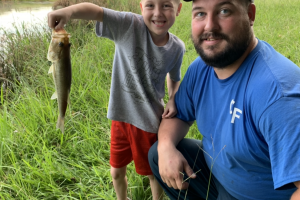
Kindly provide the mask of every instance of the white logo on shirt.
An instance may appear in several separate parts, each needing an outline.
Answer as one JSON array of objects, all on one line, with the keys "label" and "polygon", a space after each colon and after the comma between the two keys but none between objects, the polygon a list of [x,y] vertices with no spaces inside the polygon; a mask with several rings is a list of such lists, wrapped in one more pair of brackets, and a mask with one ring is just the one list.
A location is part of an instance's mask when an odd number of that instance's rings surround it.
[{"label": "white logo on shirt", "polygon": [[232,107],[235,103],[234,99],[233,98],[230,104],[230,114],[232,115],[231,122],[232,123],[234,123],[235,119],[236,118],[240,118],[240,115],[237,114],[237,112],[241,114],[242,114],[242,111],[239,109],[235,107],[234,108],[233,113],[232,111]]}]

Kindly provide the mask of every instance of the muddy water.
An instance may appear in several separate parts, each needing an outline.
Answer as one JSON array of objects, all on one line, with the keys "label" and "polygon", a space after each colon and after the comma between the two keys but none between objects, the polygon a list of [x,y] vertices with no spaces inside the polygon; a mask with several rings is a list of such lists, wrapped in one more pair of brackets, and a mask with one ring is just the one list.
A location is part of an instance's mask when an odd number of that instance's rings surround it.
[{"label": "muddy water", "polygon": [[46,24],[47,18],[47,13],[52,10],[51,6],[52,8],[53,1],[21,1],[23,2],[2,1],[4,0],[0,1],[0,35],[3,34],[2,28],[8,31],[12,32],[16,31],[14,27],[18,27],[22,30],[23,29],[19,27],[25,26],[27,28],[28,28],[32,25],[39,25],[44,26],[48,24]]}]

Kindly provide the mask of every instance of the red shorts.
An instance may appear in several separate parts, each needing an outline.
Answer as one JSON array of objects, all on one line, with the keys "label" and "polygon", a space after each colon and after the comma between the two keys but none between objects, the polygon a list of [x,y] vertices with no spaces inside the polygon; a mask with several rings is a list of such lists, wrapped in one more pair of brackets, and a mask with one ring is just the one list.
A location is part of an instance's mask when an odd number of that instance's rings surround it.
[{"label": "red shorts", "polygon": [[111,130],[111,136],[110,159],[110,163],[112,167],[117,168],[121,168],[129,164],[133,159],[136,168],[136,172],[141,175],[151,175],[153,174],[150,167],[148,160],[148,152],[150,148],[157,140],[157,134],[146,132],[130,124],[123,122],[116,121],[112,121]]}]

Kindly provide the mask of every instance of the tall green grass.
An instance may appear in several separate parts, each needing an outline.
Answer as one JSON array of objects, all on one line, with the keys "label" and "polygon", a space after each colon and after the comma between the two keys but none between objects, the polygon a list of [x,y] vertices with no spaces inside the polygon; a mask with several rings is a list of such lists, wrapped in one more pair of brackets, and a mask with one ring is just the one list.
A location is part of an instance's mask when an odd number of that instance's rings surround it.
[{"label": "tall green grass", "polygon": [[300,28],[299,24],[300,14],[298,10],[300,4],[300,0],[287,0],[283,1],[277,0],[269,1],[271,0],[266,0],[262,1],[256,0],[255,2],[257,6],[257,13],[254,28],[256,35],[259,39],[267,41],[270,44],[278,51],[291,60],[299,66],[300,66]]},{"label": "tall green grass", "polygon": [[[116,199],[110,175],[109,157],[110,123],[106,116],[111,78],[111,72],[114,50],[114,43],[106,39],[95,37],[94,22],[78,21],[69,24],[66,29],[71,35],[72,49],[71,47],[73,78],[71,93],[71,105],[67,111],[64,136],[55,126],[58,115],[57,102],[49,100],[55,88],[51,76],[47,74],[50,65],[46,58],[48,46],[50,41],[50,30],[46,28],[41,31],[30,31],[24,27],[15,34],[6,33],[7,49],[8,54],[4,56],[5,52],[1,52],[0,65],[3,69],[0,80],[1,85],[0,94],[0,195],[1,199],[53,199]],[[278,0],[256,1],[257,7],[257,13],[255,25],[255,32],[257,37],[268,42],[299,66],[299,36],[300,29],[297,25],[300,17],[296,11],[300,6],[300,0],[291,0],[283,2]],[[185,43],[187,50],[183,60],[182,75],[183,77],[188,66],[197,56],[190,38],[191,3],[183,3],[182,11],[170,31],[181,38]],[[148,179],[135,173],[134,165],[130,164],[128,168],[128,177],[129,185],[128,196],[134,200],[152,199]],[[139,1],[135,0],[129,1],[108,0],[106,7],[130,11],[139,12]],[[195,124],[189,132],[188,137],[201,137]],[[26,34],[17,34],[22,32]]]}]

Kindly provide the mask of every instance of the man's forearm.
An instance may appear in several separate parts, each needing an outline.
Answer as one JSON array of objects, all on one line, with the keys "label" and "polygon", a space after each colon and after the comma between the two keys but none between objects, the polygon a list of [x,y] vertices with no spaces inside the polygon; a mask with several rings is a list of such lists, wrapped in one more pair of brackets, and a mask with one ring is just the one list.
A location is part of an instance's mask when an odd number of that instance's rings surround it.
[{"label": "man's forearm", "polygon": [[169,119],[163,119],[160,125],[158,133],[158,151],[162,150],[163,152],[163,148],[174,147],[176,147],[180,140],[182,140],[186,135],[188,131],[191,124],[188,123],[181,120],[177,118],[173,118]]}]

